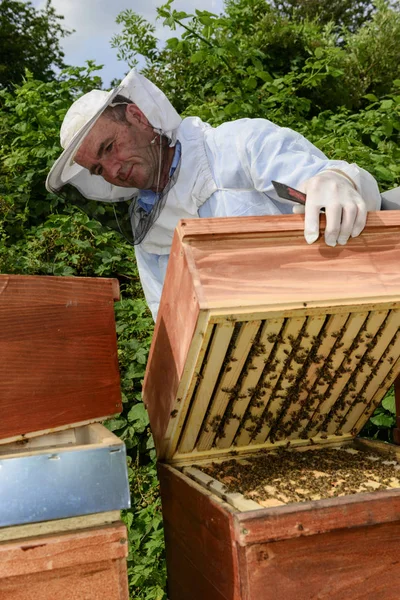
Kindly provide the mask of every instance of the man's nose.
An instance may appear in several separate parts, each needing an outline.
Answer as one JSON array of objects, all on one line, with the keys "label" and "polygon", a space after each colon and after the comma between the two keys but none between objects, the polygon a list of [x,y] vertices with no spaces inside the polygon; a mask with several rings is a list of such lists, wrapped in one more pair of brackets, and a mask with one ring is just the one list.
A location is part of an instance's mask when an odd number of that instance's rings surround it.
[{"label": "man's nose", "polygon": [[120,170],[121,166],[121,162],[119,161],[114,157],[108,157],[105,159],[103,159],[102,164],[103,169],[104,173],[105,176],[112,179],[116,179],[118,177]]}]

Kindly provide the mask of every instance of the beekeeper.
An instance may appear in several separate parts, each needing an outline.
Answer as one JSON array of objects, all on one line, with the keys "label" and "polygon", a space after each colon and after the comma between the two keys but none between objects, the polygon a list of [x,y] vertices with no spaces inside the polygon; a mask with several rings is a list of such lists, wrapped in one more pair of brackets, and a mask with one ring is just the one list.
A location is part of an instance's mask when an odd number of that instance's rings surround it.
[{"label": "beekeeper", "polygon": [[[179,220],[184,218],[269,215],[298,211],[299,207],[279,200],[270,181],[275,180],[299,189],[307,194],[305,217],[305,240],[311,244],[319,237],[319,213],[324,207],[327,220],[325,240],[328,245],[345,244],[349,238],[359,235],[365,226],[367,210],[379,210],[381,199],[376,181],[369,173],[353,164],[328,160],[324,154],[299,134],[289,129],[279,127],[265,119],[242,119],[214,128],[193,116],[182,120],[164,94],[146,78],[133,70],[112,92],[93,90],[73,103],[66,115],[60,133],[63,152],[51,169],[46,182],[47,189],[77,204],[107,225],[116,228],[135,246],[138,268],[146,299],[155,320],[157,313],[174,230]],[[99,203],[111,203],[111,210],[104,211],[104,205]]]}]

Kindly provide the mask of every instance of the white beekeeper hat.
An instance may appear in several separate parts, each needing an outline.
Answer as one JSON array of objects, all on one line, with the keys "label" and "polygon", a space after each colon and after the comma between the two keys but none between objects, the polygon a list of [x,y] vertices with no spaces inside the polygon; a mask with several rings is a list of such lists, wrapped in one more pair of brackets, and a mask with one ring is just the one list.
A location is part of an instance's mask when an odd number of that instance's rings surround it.
[{"label": "white beekeeper hat", "polygon": [[105,181],[101,176],[91,175],[89,171],[75,163],[73,159],[77,150],[84,139],[106,107],[110,105],[117,95],[122,95],[135,103],[155,129],[160,131],[170,139],[170,144],[174,145],[176,141],[176,130],[181,122],[181,118],[163,93],[156,86],[133,69],[124,79],[119,86],[110,92],[98,90],[93,90],[80,98],[72,104],[65,117],[60,132],[60,140],[64,151],[54,164],[48,175],[46,182],[47,190],[56,193],[62,193],[62,188],[68,184],[73,185],[85,198],[109,202],[114,202],[136,195],[138,190],[113,185]]}]

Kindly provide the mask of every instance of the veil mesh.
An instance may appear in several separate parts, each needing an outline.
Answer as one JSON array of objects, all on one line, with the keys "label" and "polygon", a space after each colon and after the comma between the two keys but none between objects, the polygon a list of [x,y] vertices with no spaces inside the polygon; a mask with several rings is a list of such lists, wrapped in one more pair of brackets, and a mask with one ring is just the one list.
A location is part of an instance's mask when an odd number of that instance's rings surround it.
[{"label": "veil mesh", "polygon": [[139,203],[139,194],[135,194],[130,198],[123,198],[111,200],[91,200],[86,198],[76,187],[69,183],[57,190],[51,190],[69,204],[77,206],[90,217],[98,221],[105,227],[116,231],[123,236],[126,241],[132,245],[140,244],[144,239],[160,215],[166,203],[169,190],[174,186],[179,174],[181,160],[178,165],[164,190],[158,194],[150,211],[145,210]]}]

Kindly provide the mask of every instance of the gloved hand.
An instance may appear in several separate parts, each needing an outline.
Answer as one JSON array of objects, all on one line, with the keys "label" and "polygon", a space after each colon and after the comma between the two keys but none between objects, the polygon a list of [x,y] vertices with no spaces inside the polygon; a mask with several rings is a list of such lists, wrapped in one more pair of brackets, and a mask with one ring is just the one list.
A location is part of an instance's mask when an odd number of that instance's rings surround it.
[{"label": "gloved hand", "polygon": [[304,234],[306,241],[310,244],[316,241],[319,236],[319,216],[321,209],[325,208],[326,218],[325,241],[328,246],[345,245],[350,237],[357,237],[365,227],[367,215],[367,207],[366,203],[357,191],[351,181],[346,176],[331,170],[326,170],[305,181],[299,186],[299,190],[307,194],[306,207],[297,205],[292,208],[294,213],[305,213],[305,223]]}]

